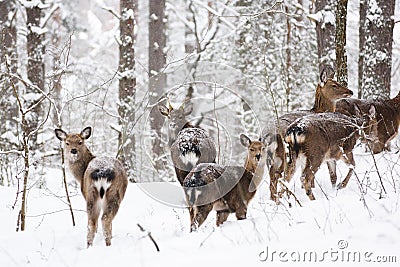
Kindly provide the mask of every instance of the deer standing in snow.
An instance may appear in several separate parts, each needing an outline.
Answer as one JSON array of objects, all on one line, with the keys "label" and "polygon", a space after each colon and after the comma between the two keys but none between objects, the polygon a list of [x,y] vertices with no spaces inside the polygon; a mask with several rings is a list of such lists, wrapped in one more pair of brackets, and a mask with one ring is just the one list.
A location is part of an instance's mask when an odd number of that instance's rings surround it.
[{"label": "deer standing in snow", "polygon": [[[297,163],[291,161],[287,162],[287,159],[283,139],[286,133],[288,126],[297,119],[309,114],[335,111],[335,103],[340,99],[349,97],[354,94],[352,91],[333,80],[334,73],[333,71],[328,75],[328,69],[323,69],[320,75],[320,82],[316,87],[314,105],[312,109],[288,113],[279,117],[274,125],[271,125],[263,130],[262,136],[266,140],[268,153],[268,159],[270,162],[269,174],[270,180],[270,198],[274,201],[278,201],[277,192],[278,181],[283,175],[285,169],[296,168],[288,165],[295,164]],[[336,181],[336,165],[334,161],[328,161],[327,163],[331,179]]]},{"label": "deer standing in snow", "polygon": [[[352,151],[357,141],[362,134],[376,132],[375,107],[372,105],[369,110],[369,114],[364,115],[363,119],[357,118],[351,118],[343,114],[337,113],[324,113],[307,115],[298,119],[288,127],[285,137],[285,142],[289,143],[291,160],[292,162],[299,161],[302,171],[302,183],[307,195],[311,201],[315,199],[311,189],[314,187],[314,177],[319,168],[324,161],[341,160],[351,167],[344,180],[339,184],[338,188],[344,188],[347,184],[353,172],[355,163]],[[291,164],[288,169],[286,179],[289,183],[295,171],[297,164]]]},{"label": "deer standing in snow", "polygon": [[378,123],[376,140],[370,144],[371,149],[374,154],[382,152],[385,148],[389,146],[389,142],[398,134],[398,130],[400,123],[400,90],[396,97],[390,99],[386,99],[364,100],[351,98],[338,101],[336,107],[336,111],[350,116],[357,116],[357,109],[359,109],[363,112],[366,113],[371,105],[374,105],[376,109],[376,118]]},{"label": "deer standing in snow", "polygon": [[198,229],[206,219],[209,213],[214,209],[217,213],[216,225],[219,226],[227,220],[229,214],[235,213],[238,220],[246,219],[248,204],[254,196],[257,188],[263,179],[264,169],[266,163],[265,154],[265,144],[260,141],[252,141],[243,133],[240,137],[241,144],[247,147],[247,155],[244,168],[239,166],[228,166],[224,167],[217,164],[211,163],[199,164],[193,169],[185,179],[183,184],[189,207],[191,225],[190,232],[194,231]]},{"label": "deer standing in snow", "polygon": [[210,163],[215,162],[216,154],[216,149],[214,141],[205,130],[194,126],[185,117],[193,112],[193,103],[188,104],[182,104],[178,109],[174,109],[169,103],[169,107],[162,104],[158,105],[159,110],[162,115],[168,118],[169,122],[169,142],[172,160],[179,183],[182,185],[185,178],[190,171],[199,163]]},{"label": "deer standing in snow", "polygon": [[79,133],[68,134],[64,131],[60,129],[55,129],[55,134],[58,139],[64,143],[66,160],[71,173],[80,185],[81,191],[86,201],[88,218],[88,223],[87,246],[91,246],[96,232],[97,232],[98,220],[101,211],[103,212],[101,220],[102,220],[103,233],[107,247],[111,245],[112,231],[112,222],[119,209],[120,204],[124,197],[128,182],[126,173],[122,164],[116,159],[109,157],[95,157],[89,150],[85,144],[85,140],[91,136],[92,128],[87,126]]}]

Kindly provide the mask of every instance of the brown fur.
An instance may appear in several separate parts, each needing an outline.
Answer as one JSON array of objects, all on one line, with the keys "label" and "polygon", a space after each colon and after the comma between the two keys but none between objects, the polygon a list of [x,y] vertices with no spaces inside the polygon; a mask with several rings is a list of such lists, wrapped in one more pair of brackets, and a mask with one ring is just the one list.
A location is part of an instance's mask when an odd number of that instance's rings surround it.
[{"label": "brown fur", "polygon": [[193,105],[189,104],[185,106],[183,105],[179,108],[174,110],[172,106],[167,107],[159,103],[159,110],[162,115],[168,118],[169,122],[169,142],[172,161],[174,165],[176,175],[179,182],[182,185],[185,178],[196,165],[200,163],[210,163],[215,162],[216,152],[215,144],[213,140],[206,131],[198,127],[193,126],[185,117],[193,111]]},{"label": "brown fur", "polygon": [[[335,104],[339,99],[349,97],[353,94],[353,92],[332,79],[333,77],[326,78],[323,71],[321,74],[321,80],[316,89],[314,105],[311,110],[299,111],[286,114],[279,117],[275,125],[269,128],[263,129],[263,136],[266,140],[268,145],[268,156],[270,163],[269,171],[270,183],[270,198],[274,201],[278,201],[277,194],[277,188],[278,180],[282,178],[285,169],[294,168],[296,167],[290,165],[296,162],[287,162],[284,141],[283,143],[283,138],[289,125],[297,119],[306,115],[324,112],[335,112]],[[335,166],[328,162],[328,166],[332,180],[336,180],[336,173]]]},{"label": "brown fur", "polygon": [[[121,202],[124,197],[128,182],[126,174],[123,165],[116,159],[109,157],[94,157],[85,144],[85,140],[89,138],[91,134],[91,128],[87,127],[80,133],[67,134],[64,130],[58,129],[55,130],[56,137],[60,140],[64,142],[66,159],[70,172],[79,183],[83,195],[87,204],[88,223],[87,246],[92,246],[95,234],[97,230],[98,221],[101,211],[103,211],[102,220],[103,233],[105,240],[107,246],[111,245],[112,231],[112,221],[117,213]],[[104,181],[109,179],[108,183]]]},{"label": "brown fur", "polygon": [[381,152],[389,147],[389,142],[398,134],[398,130],[400,123],[400,91],[397,96],[391,99],[385,100],[381,99],[373,100],[345,99],[338,101],[336,109],[339,112],[347,115],[354,116],[356,115],[356,109],[359,108],[364,114],[372,103],[375,106],[377,114],[378,128],[377,132],[376,141],[371,144],[372,153],[376,154]]},{"label": "brown fur", "polygon": [[248,204],[256,193],[256,189],[261,182],[263,177],[265,162],[265,146],[263,142],[257,141],[251,141],[246,135],[241,135],[241,143],[248,148],[248,152],[244,167],[234,166],[229,166],[223,167],[216,164],[200,164],[189,173],[184,182],[185,191],[189,206],[191,225],[191,231],[197,230],[206,219],[209,213],[214,209],[217,213],[216,225],[219,226],[226,221],[230,213],[235,213],[237,220],[246,219]]},{"label": "brown fur", "polygon": [[[313,114],[305,116],[297,120],[289,126],[285,138],[291,149],[291,161],[301,160],[302,166],[302,180],[304,189],[311,200],[315,199],[312,190],[315,174],[324,161],[335,160],[341,160],[350,165],[350,169],[345,179],[339,186],[340,189],[346,186],[352,174],[355,163],[352,151],[359,137],[360,127],[364,125],[368,127],[376,127],[376,120],[372,117],[365,117],[364,121],[360,119],[354,119],[339,113],[323,113],[319,114]],[[288,174],[286,178],[289,183],[295,170],[295,164],[289,166]]]}]

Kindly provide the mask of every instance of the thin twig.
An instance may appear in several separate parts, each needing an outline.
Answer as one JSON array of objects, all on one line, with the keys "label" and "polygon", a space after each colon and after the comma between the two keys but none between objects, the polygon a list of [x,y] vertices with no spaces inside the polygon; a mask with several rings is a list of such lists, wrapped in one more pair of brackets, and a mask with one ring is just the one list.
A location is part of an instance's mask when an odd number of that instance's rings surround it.
[{"label": "thin twig", "polygon": [[302,207],[302,204],[301,203],[293,192],[287,187],[285,183],[284,183],[280,180],[277,181],[284,187],[283,190],[284,188],[284,192],[285,192],[289,195],[293,196],[295,200],[300,207]]},{"label": "thin twig", "polygon": [[150,232],[145,230],[140,224],[137,224],[137,225],[142,232],[147,232],[147,235],[150,239],[154,245],[157,251],[157,252],[161,252],[160,251],[159,247],[157,243],[152,236]]}]

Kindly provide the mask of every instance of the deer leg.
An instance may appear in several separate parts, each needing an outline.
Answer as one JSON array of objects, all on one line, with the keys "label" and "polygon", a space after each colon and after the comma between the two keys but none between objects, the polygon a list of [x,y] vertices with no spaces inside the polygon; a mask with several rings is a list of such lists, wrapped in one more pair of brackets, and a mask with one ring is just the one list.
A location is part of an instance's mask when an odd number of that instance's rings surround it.
[{"label": "deer leg", "polygon": [[[120,202],[118,196],[108,199],[106,199],[106,204],[105,208],[103,212],[102,219],[103,235],[106,243],[106,247],[111,245],[112,231],[112,222],[114,218],[118,211]],[[108,197],[107,194],[106,197]]]},{"label": "deer leg", "polygon": [[314,178],[315,180],[315,175],[316,171],[313,169],[315,168],[314,165],[316,166],[320,166],[320,164],[315,164],[311,166],[310,163],[311,162],[307,162],[306,166],[302,175],[303,188],[305,189],[306,193],[310,200],[315,200],[315,198],[312,191],[312,185]]},{"label": "deer leg", "polygon": [[279,177],[278,176],[274,167],[272,165],[270,169],[269,168],[270,183],[270,187],[269,185],[270,191],[270,199],[276,202],[277,202],[277,185]]},{"label": "deer leg", "polygon": [[224,223],[227,219],[230,213],[229,210],[219,210],[221,211],[217,211],[217,214],[216,225],[219,226]]},{"label": "deer leg", "polygon": [[87,202],[87,208],[88,222],[87,243],[87,247],[92,246],[95,234],[97,232],[98,220],[100,213],[100,207],[97,202],[99,201],[98,196],[97,189],[96,191],[97,195],[92,193]]},{"label": "deer leg", "polygon": [[336,161],[332,160],[333,161],[327,161],[327,166],[329,171],[331,183],[333,188],[334,187],[335,187],[337,182],[336,165]]},{"label": "deer leg", "polygon": [[246,219],[247,213],[247,206],[243,205],[240,206],[242,207],[239,207],[236,211],[236,216],[237,220],[241,220]]},{"label": "deer leg", "polygon": [[346,158],[345,162],[349,165],[351,166],[345,178],[337,187],[337,189],[342,189],[346,187],[354,171],[355,162],[354,160],[353,153],[351,152],[347,153],[346,154]]},{"label": "deer leg", "polygon": [[194,213],[193,220],[191,223],[191,227],[190,232],[195,231],[201,226],[206,219],[208,215],[213,208],[213,205],[211,204],[205,204],[207,205],[193,207],[195,208]]}]

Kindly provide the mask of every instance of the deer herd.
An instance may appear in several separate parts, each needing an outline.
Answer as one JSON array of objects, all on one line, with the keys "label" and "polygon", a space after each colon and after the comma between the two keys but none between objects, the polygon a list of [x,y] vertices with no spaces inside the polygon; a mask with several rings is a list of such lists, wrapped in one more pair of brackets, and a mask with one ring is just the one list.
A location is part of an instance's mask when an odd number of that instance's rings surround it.
[{"label": "deer herd", "polygon": [[[254,141],[244,134],[240,134],[240,142],[247,150],[244,166],[224,166],[216,163],[217,148],[214,141],[207,131],[191,124],[186,117],[193,111],[193,104],[185,103],[175,110],[171,105],[158,104],[159,112],[168,119],[169,127],[168,131],[170,152],[177,178],[183,189],[190,217],[190,231],[197,231],[212,210],[216,210],[216,226],[223,224],[231,213],[235,213],[237,220],[246,219],[248,204],[254,196],[258,186],[263,180],[265,167],[269,167],[269,186],[271,199],[279,205],[284,189],[278,190],[280,182],[290,182],[297,168],[300,167],[302,186],[310,200],[315,200],[312,190],[315,185],[315,175],[323,162],[327,163],[331,184],[338,189],[346,187],[352,175],[355,164],[353,149],[358,141],[367,143],[373,155],[391,147],[389,143],[397,134],[400,122],[400,92],[394,99],[376,100],[364,100],[352,98],[353,92],[332,79],[333,75],[323,69],[315,93],[314,105],[311,109],[288,113],[276,118],[274,123],[265,126],[259,138]],[[124,197],[128,182],[126,172],[122,163],[112,157],[95,157],[84,143],[91,136],[92,128],[87,126],[79,133],[67,133],[59,128],[55,130],[56,137],[63,142],[65,155],[69,170],[78,182],[87,207],[88,221],[87,246],[91,246],[96,232],[100,213],[104,238],[107,246],[111,245],[112,231],[112,222]],[[342,181],[337,184],[336,163],[340,159],[350,167],[347,174]]]}]

